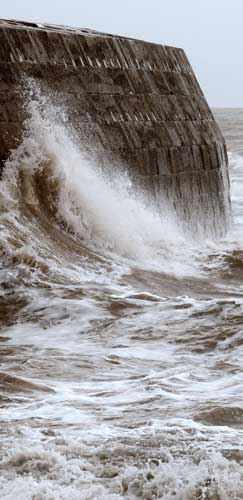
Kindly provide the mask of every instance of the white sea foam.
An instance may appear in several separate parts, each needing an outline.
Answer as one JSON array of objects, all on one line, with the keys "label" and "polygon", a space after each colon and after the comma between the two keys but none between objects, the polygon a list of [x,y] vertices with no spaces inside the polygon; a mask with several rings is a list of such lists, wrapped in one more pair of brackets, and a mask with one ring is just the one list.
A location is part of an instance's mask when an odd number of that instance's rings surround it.
[{"label": "white sea foam", "polygon": [[15,447],[1,465],[2,479],[0,489],[2,500],[11,500],[15,498],[19,500],[95,500],[142,499],[151,500],[155,499],[172,500],[218,499],[225,500],[242,498],[243,482],[242,468],[236,462],[227,460],[220,453],[214,452],[207,454],[196,452],[190,456],[173,458],[168,450],[162,448],[156,452],[159,458],[151,456],[140,466],[131,460],[131,455],[136,452],[138,457],[143,454],[141,450],[117,443],[112,449],[105,443],[98,448],[94,445],[88,446],[70,439],[68,445],[64,439],[54,436],[51,441],[38,446],[29,446],[28,450]]}]

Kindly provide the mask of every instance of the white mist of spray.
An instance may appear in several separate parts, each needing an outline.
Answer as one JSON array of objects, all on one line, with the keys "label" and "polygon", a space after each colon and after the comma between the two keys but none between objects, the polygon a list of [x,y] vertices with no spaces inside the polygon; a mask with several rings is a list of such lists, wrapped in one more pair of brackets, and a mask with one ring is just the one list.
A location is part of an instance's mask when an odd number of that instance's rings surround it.
[{"label": "white mist of spray", "polygon": [[[166,202],[162,213],[146,200],[142,195],[138,193],[126,174],[119,173],[110,167],[104,172],[97,161],[88,160],[87,156],[81,148],[77,134],[69,125],[63,110],[55,106],[35,88],[35,99],[30,99],[28,104],[29,118],[26,123],[26,135],[22,143],[11,159],[11,166],[17,168],[22,166],[33,173],[47,163],[51,166],[51,176],[58,183],[57,214],[71,232],[85,244],[98,251],[113,253],[158,267],[164,267],[165,272],[176,272],[176,274],[192,273],[194,248],[190,240],[186,240],[175,219],[168,209]],[[13,175],[8,167],[8,178]]]}]

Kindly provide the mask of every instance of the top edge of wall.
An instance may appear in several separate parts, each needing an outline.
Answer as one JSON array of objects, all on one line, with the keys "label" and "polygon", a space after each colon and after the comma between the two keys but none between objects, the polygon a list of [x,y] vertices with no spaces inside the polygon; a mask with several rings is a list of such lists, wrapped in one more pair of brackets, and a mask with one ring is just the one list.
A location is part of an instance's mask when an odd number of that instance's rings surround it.
[{"label": "top edge of wall", "polygon": [[55,32],[69,34],[78,34],[91,37],[107,37],[117,39],[121,39],[133,41],[138,42],[142,42],[151,45],[162,45],[166,47],[176,49],[184,52],[184,50],[180,47],[171,46],[134,38],[115,34],[100,32],[92,29],[76,27],[72,27],[64,25],[59,25],[46,23],[42,23],[13,20],[13,19],[8,20],[6,19],[0,19],[0,27],[5,28],[3,27],[18,29],[23,29],[38,30],[50,32]]}]

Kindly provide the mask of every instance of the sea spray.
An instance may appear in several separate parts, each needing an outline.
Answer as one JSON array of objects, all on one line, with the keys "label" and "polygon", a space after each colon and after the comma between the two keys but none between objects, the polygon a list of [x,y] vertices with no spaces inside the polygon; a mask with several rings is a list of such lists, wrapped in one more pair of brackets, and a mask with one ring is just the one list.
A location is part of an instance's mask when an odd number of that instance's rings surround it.
[{"label": "sea spray", "polygon": [[[38,208],[40,204],[40,186],[42,182],[42,209],[56,216],[54,221],[85,245],[103,252],[109,252],[159,266],[162,261],[167,262],[169,272],[178,261],[178,269],[190,271],[192,264],[193,240],[189,233],[185,236],[182,226],[167,201],[159,208],[137,189],[126,171],[120,173],[108,166],[105,171],[99,164],[98,160],[90,159],[80,145],[78,135],[67,122],[65,111],[61,108],[53,105],[51,99],[42,94],[36,85],[34,96],[30,95],[28,101],[28,118],[25,124],[25,135],[22,143],[7,162],[4,173],[4,182],[15,188],[15,198],[19,196],[16,185],[18,177],[22,183],[20,191],[24,189],[24,204],[38,215]],[[185,254],[189,254],[190,266],[185,262]]]}]

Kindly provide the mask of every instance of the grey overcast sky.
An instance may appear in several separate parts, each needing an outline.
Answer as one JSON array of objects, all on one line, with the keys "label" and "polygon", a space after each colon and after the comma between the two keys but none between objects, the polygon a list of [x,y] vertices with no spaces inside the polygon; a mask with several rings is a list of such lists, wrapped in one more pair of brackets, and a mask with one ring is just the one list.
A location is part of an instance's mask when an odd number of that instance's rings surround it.
[{"label": "grey overcast sky", "polygon": [[184,48],[196,73],[202,88],[211,106],[243,107],[243,0],[0,0],[0,17],[3,18],[70,25],[95,29],[101,31],[139,38],[163,44],[178,46]]}]

